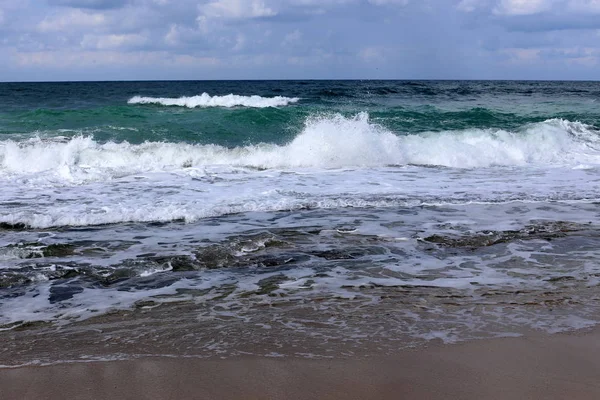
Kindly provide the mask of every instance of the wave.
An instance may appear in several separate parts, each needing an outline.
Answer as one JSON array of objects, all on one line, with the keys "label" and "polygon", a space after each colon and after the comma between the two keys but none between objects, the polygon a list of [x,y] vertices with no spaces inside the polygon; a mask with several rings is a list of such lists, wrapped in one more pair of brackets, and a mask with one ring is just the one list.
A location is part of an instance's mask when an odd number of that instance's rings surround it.
[{"label": "wave", "polygon": [[558,119],[553,119],[538,123],[530,124],[515,132],[496,129],[469,129],[458,131],[432,132],[399,136],[379,125],[370,122],[368,114],[361,113],[351,119],[340,115],[310,118],[303,131],[288,145],[281,149],[285,159],[263,157],[262,162],[264,167],[291,166],[307,166],[326,167],[404,165],[408,164],[441,166],[455,168],[472,168],[496,166],[550,165],[578,165],[582,163],[600,164],[600,133],[589,125]]},{"label": "wave", "polygon": [[475,168],[499,166],[552,165],[575,166],[583,164],[600,166],[600,137],[598,131],[585,124],[557,119],[531,124],[516,132],[493,129],[475,129],[406,135],[398,135],[377,124],[370,123],[367,113],[361,113],[353,117],[334,115],[313,116],[306,121],[302,132],[286,145],[264,144],[230,148],[212,144],[207,145],[163,142],[148,142],[137,144],[108,142],[100,143],[89,137],[30,139],[26,141],[0,140],[0,176],[51,175],[58,179],[70,181],[104,180],[144,172],[164,171],[209,166],[228,166],[267,169],[370,167],[393,165],[425,165],[455,168]]},{"label": "wave", "polygon": [[173,98],[162,98],[135,96],[128,100],[128,104],[154,104],[168,106],[176,106],[192,108],[201,107],[201,108],[212,107],[224,107],[228,108],[241,106],[242,107],[263,108],[285,106],[299,101],[299,98],[292,98],[280,96],[270,97],[263,97],[255,95],[251,96],[243,96],[231,94],[223,96],[210,96],[207,92],[197,96]]},{"label": "wave", "polygon": [[407,200],[403,198],[393,199],[377,199],[343,198],[332,199],[322,198],[309,200],[290,197],[271,201],[248,200],[237,204],[229,204],[225,202],[218,204],[203,204],[191,202],[176,204],[150,204],[146,203],[110,205],[110,212],[78,212],[72,209],[58,208],[51,208],[42,212],[23,211],[0,213],[0,228],[8,230],[18,230],[31,228],[38,229],[66,226],[95,226],[133,222],[154,223],[166,223],[176,221],[191,223],[206,218],[249,212],[270,212],[311,209],[329,209],[374,207],[381,208],[395,205],[410,206],[416,206],[428,203],[417,200]]},{"label": "wave", "polygon": [[[503,196],[463,196],[459,195],[442,198],[435,196],[420,195],[416,197],[409,197],[402,195],[392,195],[384,196],[359,194],[343,195],[337,197],[317,196],[305,199],[303,194],[282,191],[278,197],[263,196],[254,194],[247,198],[195,199],[184,195],[180,201],[169,202],[157,201],[157,192],[153,193],[154,197],[145,197],[132,191],[128,195],[124,195],[115,203],[96,203],[88,207],[74,206],[42,207],[38,209],[18,210],[6,210],[0,213],[0,231],[17,231],[43,228],[96,226],[127,223],[165,223],[176,222],[193,223],[203,219],[252,212],[278,212],[282,211],[360,209],[383,209],[393,207],[409,208],[427,206],[494,205],[522,202],[598,202],[598,197],[591,198],[574,194],[552,194],[530,195],[507,194]],[[0,260],[12,258],[29,258],[27,254],[11,249],[10,253],[0,254]],[[104,194],[112,200],[109,193]]]}]

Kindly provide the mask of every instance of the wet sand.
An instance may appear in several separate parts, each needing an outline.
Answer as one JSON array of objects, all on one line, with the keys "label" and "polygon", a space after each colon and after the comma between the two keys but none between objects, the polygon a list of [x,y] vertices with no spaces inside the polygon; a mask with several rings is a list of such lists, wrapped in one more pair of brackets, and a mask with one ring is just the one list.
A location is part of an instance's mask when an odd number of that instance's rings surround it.
[{"label": "wet sand", "polygon": [[455,345],[433,345],[423,349],[406,351],[392,357],[357,357],[346,359],[315,360],[291,358],[243,358],[220,360],[208,360],[185,358],[149,358],[129,361],[64,364],[42,367],[25,367],[0,370],[0,399],[7,399],[490,399],[600,399],[600,330],[578,333],[530,337],[484,340]]}]

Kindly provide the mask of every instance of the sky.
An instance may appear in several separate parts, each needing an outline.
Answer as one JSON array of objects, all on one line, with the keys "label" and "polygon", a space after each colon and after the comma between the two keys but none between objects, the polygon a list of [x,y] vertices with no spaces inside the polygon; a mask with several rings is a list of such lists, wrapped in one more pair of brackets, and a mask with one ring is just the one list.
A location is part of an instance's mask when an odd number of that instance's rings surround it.
[{"label": "sky", "polygon": [[0,81],[99,80],[206,79],[515,79],[600,80],[600,0],[0,0]]}]

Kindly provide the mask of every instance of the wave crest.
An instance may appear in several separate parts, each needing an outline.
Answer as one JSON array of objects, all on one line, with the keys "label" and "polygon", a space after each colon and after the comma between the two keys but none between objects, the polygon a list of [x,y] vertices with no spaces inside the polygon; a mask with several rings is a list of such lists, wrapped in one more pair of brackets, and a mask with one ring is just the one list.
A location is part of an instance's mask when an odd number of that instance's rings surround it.
[{"label": "wave crest", "polygon": [[305,168],[373,167],[391,165],[430,165],[457,168],[474,168],[496,166],[547,165],[577,166],[583,164],[600,165],[600,137],[597,131],[585,124],[556,119],[530,125],[517,132],[489,129],[476,129],[407,135],[398,135],[377,124],[371,123],[366,112],[353,117],[345,117],[341,115],[317,116],[308,119],[302,132],[287,145],[263,144],[233,148],[213,145],[155,142],[148,142],[137,145],[124,142],[99,143],[90,137],[43,139],[37,138],[19,142],[10,140],[0,141],[0,176],[43,176],[70,182],[104,180],[144,172],[171,171],[194,167],[225,166],[277,169]]},{"label": "wave crest", "polygon": [[207,92],[197,96],[173,98],[162,98],[135,96],[128,100],[128,104],[154,104],[168,106],[177,106],[191,108],[223,107],[228,108],[241,106],[242,107],[263,108],[285,106],[300,100],[297,98],[290,98],[281,96],[269,97],[263,97],[255,95],[251,96],[243,96],[231,94],[223,96],[210,96]]}]

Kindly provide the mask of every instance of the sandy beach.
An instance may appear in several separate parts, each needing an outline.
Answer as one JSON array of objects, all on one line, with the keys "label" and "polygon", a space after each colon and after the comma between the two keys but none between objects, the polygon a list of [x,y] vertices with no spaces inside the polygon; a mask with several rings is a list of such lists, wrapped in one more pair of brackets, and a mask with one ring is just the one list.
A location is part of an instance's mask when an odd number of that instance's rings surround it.
[{"label": "sandy beach", "polygon": [[369,356],[346,359],[250,358],[207,360],[188,358],[150,358],[126,361],[64,364],[40,367],[25,367],[0,370],[0,398],[5,399],[543,399],[595,399],[600,397],[600,332],[595,330],[580,333],[514,338],[483,340],[454,345],[433,345],[424,349],[406,351],[392,357]]}]

